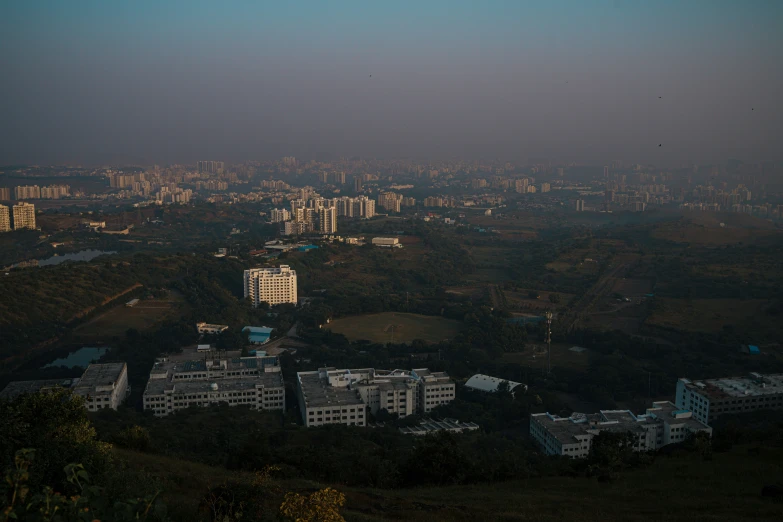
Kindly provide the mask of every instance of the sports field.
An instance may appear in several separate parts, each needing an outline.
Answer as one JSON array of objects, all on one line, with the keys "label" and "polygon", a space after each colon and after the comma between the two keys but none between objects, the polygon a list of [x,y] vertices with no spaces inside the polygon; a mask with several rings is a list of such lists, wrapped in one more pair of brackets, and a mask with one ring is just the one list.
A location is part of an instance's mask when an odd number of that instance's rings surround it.
[{"label": "sports field", "polygon": [[367,340],[379,343],[408,343],[416,339],[432,342],[436,342],[454,337],[462,325],[457,321],[436,316],[427,316],[415,314],[386,312],[388,313],[353,316],[333,320],[330,324],[323,326],[333,332],[343,334],[350,340]]}]

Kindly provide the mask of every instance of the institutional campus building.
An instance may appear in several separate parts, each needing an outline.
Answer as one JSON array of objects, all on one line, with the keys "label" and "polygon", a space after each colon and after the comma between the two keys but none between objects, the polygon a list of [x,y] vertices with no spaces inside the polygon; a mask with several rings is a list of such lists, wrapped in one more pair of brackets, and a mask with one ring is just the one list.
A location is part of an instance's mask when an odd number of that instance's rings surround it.
[{"label": "institutional campus building", "polygon": [[603,410],[595,414],[574,413],[569,417],[560,417],[549,413],[531,414],[530,421],[530,434],[547,455],[561,455],[576,458],[588,457],[593,437],[604,431],[632,434],[634,441],[634,450],[639,451],[655,450],[669,444],[683,442],[690,434],[699,432],[712,433],[712,429],[704,423],[694,418],[691,411],[680,409],[670,401],[653,402],[653,407],[647,409],[646,413],[638,416],[627,410]]},{"label": "institutional campus building", "polygon": [[297,304],[297,276],[296,271],[291,269],[287,264],[276,268],[257,268],[244,271],[244,298],[250,298],[254,307],[263,301],[273,305],[285,303]]},{"label": "institutional campus building", "polygon": [[746,377],[738,377],[711,379],[700,381],[692,381],[686,378],[680,378],[677,383],[675,402],[678,408],[693,410],[694,417],[705,423],[711,423],[724,414],[746,413],[750,411],[772,409],[783,409],[783,374],[762,374],[753,372]]},{"label": "institutional campus building", "polygon": [[108,408],[116,410],[131,392],[128,384],[127,367],[126,363],[108,363],[106,364],[90,364],[81,377],[72,379],[58,379],[10,382],[0,394],[0,398],[11,399],[19,395],[30,393],[43,393],[60,388],[71,389],[74,394],[84,397],[86,407],[90,412]]},{"label": "institutional campus building", "polygon": [[322,368],[316,371],[297,372],[297,395],[304,425],[308,427],[330,424],[367,426],[367,411],[376,414],[381,410],[403,417],[413,414],[426,414],[439,405],[451,402],[455,396],[455,383],[443,372],[431,372],[427,369],[402,370],[348,369]]},{"label": "institutional campus building", "polygon": [[258,410],[285,410],[285,388],[277,357],[264,356],[262,357],[246,357],[231,359],[206,359],[173,362],[166,360],[157,361],[151,371],[149,380],[143,396],[143,409],[152,411],[156,416],[166,416],[176,411],[193,406],[204,407],[216,404],[227,404],[231,406],[243,405]]}]

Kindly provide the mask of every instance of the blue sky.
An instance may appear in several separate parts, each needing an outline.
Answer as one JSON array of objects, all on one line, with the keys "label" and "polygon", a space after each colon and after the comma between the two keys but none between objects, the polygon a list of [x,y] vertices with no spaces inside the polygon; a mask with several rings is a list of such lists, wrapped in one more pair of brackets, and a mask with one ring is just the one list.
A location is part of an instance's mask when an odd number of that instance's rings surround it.
[{"label": "blue sky", "polygon": [[65,161],[92,162],[115,154],[162,163],[211,157],[233,161],[294,153],[352,155],[525,158],[546,156],[599,163],[618,158],[657,162],[716,161],[734,156],[754,160],[780,160],[783,125],[783,1],[483,1],[293,1],[289,2],[43,1],[27,0],[0,4],[0,62],[5,78],[0,87],[0,163]]}]

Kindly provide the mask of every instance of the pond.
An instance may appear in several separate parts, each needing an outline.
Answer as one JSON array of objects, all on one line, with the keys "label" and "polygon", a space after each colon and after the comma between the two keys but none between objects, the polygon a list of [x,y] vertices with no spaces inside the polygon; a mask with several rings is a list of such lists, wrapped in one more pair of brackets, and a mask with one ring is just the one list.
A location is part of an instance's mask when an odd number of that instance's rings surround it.
[{"label": "pond", "polygon": [[77,367],[86,368],[90,363],[97,362],[104,354],[108,352],[109,347],[83,347],[63,358],[59,358],[43,366],[42,368],[55,367],[59,367],[64,366],[68,368],[72,368]]}]

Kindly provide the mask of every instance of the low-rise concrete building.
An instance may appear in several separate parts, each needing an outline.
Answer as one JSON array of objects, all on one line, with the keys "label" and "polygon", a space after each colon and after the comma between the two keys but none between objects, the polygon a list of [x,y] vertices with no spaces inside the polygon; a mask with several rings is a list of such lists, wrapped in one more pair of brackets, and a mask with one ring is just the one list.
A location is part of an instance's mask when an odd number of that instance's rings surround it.
[{"label": "low-rise concrete building", "polygon": [[74,394],[81,396],[85,399],[85,406],[90,412],[108,408],[116,410],[131,392],[128,384],[127,367],[126,363],[107,363],[105,364],[90,364],[80,378],[68,379],[56,379],[10,382],[0,394],[0,398],[7,399],[12,399],[19,395],[31,393],[45,393],[52,390],[62,388],[72,390]]},{"label": "low-rise concrete building", "polygon": [[515,389],[518,388],[524,393],[527,389],[526,385],[514,381],[506,380],[482,374],[475,374],[465,383],[465,387],[473,390],[491,393],[497,392],[500,385],[504,382],[508,384],[508,390],[513,394]]},{"label": "low-rise concrete building", "polygon": [[680,378],[677,383],[675,402],[680,409],[689,409],[694,412],[694,417],[705,423],[713,422],[722,415],[729,414],[745,413],[751,411],[770,409],[783,409],[783,374],[762,374],[754,372],[746,376],[694,381],[684,378]]},{"label": "low-rise concrete building", "polygon": [[215,324],[211,324],[204,322],[200,322],[196,324],[198,333],[202,335],[208,334],[213,335],[221,333],[230,327],[227,325]]},{"label": "low-rise concrete building", "polygon": [[377,237],[372,239],[372,245],[385,248],[402,248],[402,246],[399,242],[399,239],[395,237],[388,238],[386,237]]},{"label": "low-rise concrete building", "polygon": [[212,359],[170,362],[166,361],[158,362],[153,366],[143,399],[143,409],[152,411],[156,416],[166,416],[176,411],[193,406],[204,407],[216,404],[227,404],[231,406],[243,405],[258,410],[285,410],[285,386],[277,357],[263,356],[265,357],[244,357],[229,359]]},{"label": "low-rise concrete building", "polygon": [[683,442],[688,436],[699,432],[712,433],[712,428],[693,417],[692,412],[680,409],[669,401],[656,402],[642,415],[637,416],[628,410],[603,410],[595,414],[574,413],[569,417],[560,417],[549,413],[531,414],[530,421],[530,434],[547,455],[562,455],[577,458],[587,457],[590,451],[593,437],[604,430],[619,433],[629,433],[634,439],[634,451],[649,451],[658,449],[669,444]]},{"label": "low-rise concrete building", "polygon": [[329,424],[339,424],[367,426],[367,413],[376,414],[382,410],[403,417],[413,414],[429,413],[435,407],[453,401],[455,394],[455,383],[443,372],[431,372],[427,369],[402,370],[350,369],[322,368],[316,371],[297,373],[297,392],[304,425],[308,427]]},{"label": "low-rise concrete building", "polygon": [[402,427],[398,430],[403,434],[420,435],[425,435],[441,431],[445,431],[453,433],[461,433],[467,431],[475,431],[479,429],[478,425],[472,422],[459,422],[458,420],[446,418],[442,420],[437,420],[425,419],[416,426]]}]

